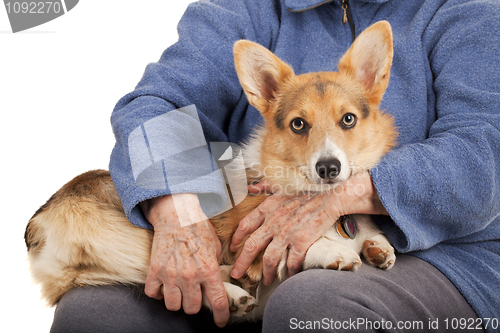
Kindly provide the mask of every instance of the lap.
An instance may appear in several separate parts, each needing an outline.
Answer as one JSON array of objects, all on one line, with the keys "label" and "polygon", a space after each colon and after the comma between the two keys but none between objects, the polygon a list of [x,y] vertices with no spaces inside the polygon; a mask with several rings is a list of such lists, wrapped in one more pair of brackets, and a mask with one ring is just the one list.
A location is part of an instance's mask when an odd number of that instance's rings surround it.
[{"label": "lap", "polygon": [[474,311],[452,283],[439,271],[427,262],[409,255],[399,255],[395,265],[391,270],[385,271],[365,264],[356,272],[335,271],[318,269],[305,271],[285,281],[272,295],[264,313],[263,332],[282,332],[305,329],[313,332],[315,327],[320,331],[330,330],[334,331],[401,332],[406,331],[419,332],[444,332],[447,318],[450,326],[453,318],[462,318],[475,320],[477,317]]},{"label": "lap", "polygon": [[[296,331],[318,322],[320,327],[319,331],[347,322],[350,332],[366,331],[370,324],[374,331],[387,332],[404,331],[395,327],[399,321],[407,325],[419,325],[405,331],[441,332],[445,326],[445,319],[477,318],[473,310],[451,282],[438,270],[424,261],[408,255],[399,255],[395,266],[391,270],[385,271],[364,264],[357,272],[347,272],[317,269],[302,272],[284,282],[273,294],[267,305],[264,317],[263,332],[277,332]],[[105,287],[84,287],[73,290],[64,295],[56,309],[51,332],[167,332],[261,332],[262,323],[246,323],[229,326],[222,330],[215,326],[211,313],[205,309],[195,315],[187,315],[181,311],[173,312],[166,309],[163,302],[149,298],[141,291],[125,286],[109,286]],[[352,326],[352,322],[356,324],[364,322],[362,326]],[[393,329],[375,329],[378,328],[389,328],[389,324]]]},{"label": "lap", "polygon": [[149,298],[141,291],[136,288],[123,286],[101,286],[99,287],[85,287],[74,289],[63,296],[55,311],[51,333],[68,332],[76,333],[81,332],[106,332],[135,333],[146,332],[150,333],[159,332],[219,332],[223,333],[238,332],[261,332],[261,323],[249,323],[229,326],[221,330],[214,324],[212,314],[206,309],[195,315],[188,315],[181,311],[172,312],[165,308],[164,302]]}]

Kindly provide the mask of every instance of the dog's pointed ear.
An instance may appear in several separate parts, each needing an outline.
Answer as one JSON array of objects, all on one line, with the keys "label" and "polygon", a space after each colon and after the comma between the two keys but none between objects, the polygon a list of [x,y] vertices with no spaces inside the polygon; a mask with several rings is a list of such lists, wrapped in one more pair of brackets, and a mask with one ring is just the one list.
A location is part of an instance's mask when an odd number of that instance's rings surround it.
[{"label": "dog's pointed ear", "polygon": [[370,102],[377,104],[381,102],[383,96],[388,85],[393,56],[393,45],[392,30],[388,21],[379,21],[368,28],[360,34],[340,61],[338,67],[339,71],[355,77],[359,81],[363,84],[369,95]]},{"label": "dog's pointed ear", "polygon": [[294,75],[293,69],[282,61],[271,52],[264,47],[256,43],[245,40],[240,40],[235,43],[233,50],[236,71],[241,85],[250,103],[259,110],[263,115],[268,110],[271,103],[276,99],[276,95],[280,87],[286,80]]}]

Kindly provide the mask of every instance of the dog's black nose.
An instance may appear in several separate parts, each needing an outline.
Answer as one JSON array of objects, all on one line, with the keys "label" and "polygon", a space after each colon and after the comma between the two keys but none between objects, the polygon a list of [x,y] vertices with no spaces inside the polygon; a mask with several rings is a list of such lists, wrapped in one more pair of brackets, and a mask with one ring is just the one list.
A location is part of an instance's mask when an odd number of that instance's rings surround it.
[{"label": "dog's black nose", "polygon": [[323,160],[318,161],[316,165],[316,170],[318,175],[323,179],[333,179],[337,177],[340,173],[341,171],[341,162],[336,158],[333,159]]}]

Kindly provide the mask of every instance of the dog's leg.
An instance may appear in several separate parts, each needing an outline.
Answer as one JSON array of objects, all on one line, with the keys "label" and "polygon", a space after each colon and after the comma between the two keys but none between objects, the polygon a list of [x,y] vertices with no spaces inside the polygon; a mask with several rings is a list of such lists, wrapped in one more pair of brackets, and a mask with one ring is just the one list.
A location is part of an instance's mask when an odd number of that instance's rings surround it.
[{"label": "dog's leg", "polygon": [[377,234],[364,242],[362,246],[362,253],[367,262],[373,266],[377,266],[382,269],[388,269],[392,268],[395,262],[396,258],[394,250],[385,236],[381,234]]},{"label": "dog's leg", "polygon": [[[330,230],[326,233],[311,246],[307,252],[303,267],[304,269],[319,268],[354,271],[361,265],[361,260],[359,255],[352,249],[334,238],[335,237],[334,231]],[[330,235],[334,237],[327,237]]]},{"label": "dog's leg", "polygon": [[[220,265],[220,271],[228,300],[231,317],[243,317],[249,314],[252,310],[258,306],[256,298],[256,284],[252,283],[248,278],[244,277],[238,280],[231,279],[230,273],[233,266],[231,265]],[[203,296],[203,302],[206,307],[211,309],[210,305],[207,299]]]},{"label": "dog's leg", "polygon": [[252,296],[246,291],[240,287],[236,285],[232,284],[228,282],[224,282],[224,286],[225,286],[229,304],[229,309],[232,316],[239,317],[245,316],[251,312],[254,308],[258,306],[256,299]]},{"label": "dog's leg", "polygon": [[360,247],[360,251],[365,259],[370,265],[378,267],[382,269],[390,269],[394,265],[396,258],[394,249],[391,245],[386,237],[382,234],[380,230],[373,221],[369,215],[352,215],[357,223],[358,229],[358,233],[356,236],[356,242]]}]

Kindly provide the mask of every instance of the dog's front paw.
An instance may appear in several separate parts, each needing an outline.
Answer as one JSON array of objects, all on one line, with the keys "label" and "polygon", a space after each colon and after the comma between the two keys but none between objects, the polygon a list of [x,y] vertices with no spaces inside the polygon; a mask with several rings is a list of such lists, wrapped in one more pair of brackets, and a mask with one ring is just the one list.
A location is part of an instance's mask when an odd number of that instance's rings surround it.
[{"label": "dog's front paw", "polygon": [[320,268],[349,271],[354,271],[358,269],[362,262],[358,254],[350,248],[336,241],[323,237],[322,237],[311,246],[308,251],[304,263],[304,269]]},{"label": "dog's front paw", "polygon": [[256,299],[246,291],[241,288],[240,287],[224,281],[224,284],[229,304],[229,309],[231,313],[231,316],[240,317],[249,314],[252,310],[258,306]]},{"label": "dog's front paw", "polygon": [[329,264],[322,268],[337,270],[350,271],[356,271],[362,263],[362,262],[359,256],[353,252],[353,253],[344,254],[340,253],[338,255],[331,259]]},{"label": "dog's front paw", "polygon": [[394,251],[394,249],[383,235],[377,235],[364,242],[362,248],[362,252],[364,257],[370,265],[377,266],[382,269],[388,269],[392,268],[395,262],[396,258]]}]

